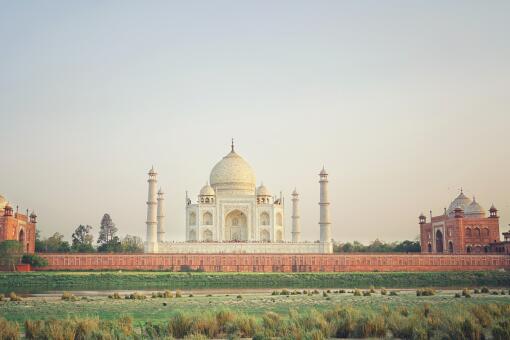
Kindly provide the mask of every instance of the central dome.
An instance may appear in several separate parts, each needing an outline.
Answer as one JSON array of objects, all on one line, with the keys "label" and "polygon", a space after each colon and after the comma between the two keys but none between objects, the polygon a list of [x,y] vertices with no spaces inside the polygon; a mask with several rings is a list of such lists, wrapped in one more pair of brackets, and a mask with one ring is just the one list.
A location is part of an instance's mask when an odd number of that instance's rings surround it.
[{"label": "central dome", "polygon": [[210,174],[210,184],[216,192],[221,191],[238,191],[254,193],[255,189],[256,181],[254,172],[249,164],[240,156],[236,153],[232,146],[232,151],[228,154],[214,166]]}]

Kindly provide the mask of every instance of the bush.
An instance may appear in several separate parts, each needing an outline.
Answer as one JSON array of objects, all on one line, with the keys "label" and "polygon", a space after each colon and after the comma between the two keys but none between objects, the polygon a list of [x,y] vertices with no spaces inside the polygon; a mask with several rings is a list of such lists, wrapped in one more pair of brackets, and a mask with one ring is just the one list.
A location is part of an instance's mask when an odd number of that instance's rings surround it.
[{"label": "bush", "polygon": [[48,261],[40,256],[36,254],[24,254],[22,258],[22,263],[29,264],[33,267],[44,267],[48,265]]},{"label": "bush", "polygon": [[387,331],[384,318],[380,316],[369,315],[364,317],[358,322],[356,330],[356,336],[363,338],[373,337],[377,337],[381,338],[386,336]]},{"label": "bush", "polygon": [[10,302],[11,301],[22,301],[22,298],[15,293],[16,292],[11,292],[9,295]]},{"label": "bush", "polygon": [[371,292],[369,291],[363,291],[363,296],[371,296]]},{"label": "bush", "polygon": [[341,290],[338,290],[338,293],[342,294],[347,292],[343,289],[339,289]]},{"label": "bush", "polygon": [[461,294],[459,293],[455,293],[454,297],[457,298],[461,298]]},{"label": "bush", "polygon": [[380,290],[381,295],[387,295],[387,290],[385,288],[381,288],[381,292]]},{"label": "bush", "polygon": [[5,295],[0,293],[0,301],[3,301],[5,296],[3,296]]},{"label": "bush", "polygon": [[61,297],[62,300],[67,301],[76,301],[77,299],[73,294],[68,292],[64,292]]},{"label": "bush", "polygon": [[282,292],[281,290],[280,295],[290,295],[290,292],[286,289],[282,289]]},{"label": "bush", "polygon": [[328,295],[326,291],[323,291],[323,295],[322,293],[323,297],[328,297]]},{"label": "bush", "polygon": [[177,298],[181,298],[182,296],[182,294],[180,290],[176,290],[175,297]]},{"label": "bush", "polygon": [[393,296],[397,296],[398,294],[398,292],[396,291],[390,291],[390,294],[388,295]]},{"label": "bush", "polygon": [[371,293],[375,293],[375,289],[374,286],[370,286],[369,288],[369,292]]},{"label": "bush", "polygon": [[144,300],[148,297],[146,295],[136,292],[125,296],[125,299],[138,300]]},{"label": "bush", "polygon": [[353,293],[354,296],[360,296],[362,295],[360,290],[359,289],[355,289]]},{"label": "bush", "polygon": [[480,293],[479,289],[474,289],[474,294],[479,294]]},{"label": "bush", "polygon": [[486,287],[482,287],[481,289],[481,293],[489,293],[489,289]]},{"label": "bush", "polygon": [[432,288],[425,288],[421,289],[418,289],[416,292],[416,296],[431,296],[435,295],[436,291]]},{"label": "bush", "polygon": [[237,295],[237,299],[242,299],[242,296],[241,295]]}]

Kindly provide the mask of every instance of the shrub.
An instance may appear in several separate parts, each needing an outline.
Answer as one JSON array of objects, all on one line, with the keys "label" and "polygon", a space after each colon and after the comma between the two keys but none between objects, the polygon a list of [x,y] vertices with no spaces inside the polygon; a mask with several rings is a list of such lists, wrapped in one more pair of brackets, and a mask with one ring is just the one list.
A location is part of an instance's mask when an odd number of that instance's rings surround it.
[{"label": "shrub", "polygon": [[119,293],[118,292],[114,292],[113,297],[112,295],[113,299],[121,299],[121,297]]},{"label": "shrub", "polygon": [[369,315],[362,318],[357,324],[356,335],[363,338],[373,337],[377,337],[381,338],[385,336],[387,332],[387,328],[386,327],[384,318],[380,316]]},{"label": "shrub", "polygon": [[381,292],[380,290],[381,295],[387,295],[387,290],[385,288],[381,288]]},{"label": "shrub", "polygon": [[44,267],[48,265],[48,261],[40,256],[36,254],[24,254],[22,258],[22,263],[29,264],[33,267]]},{"label": "shrub", "polygon": [[491,294],[494,295],[498,295],[500,294],[496,291],[492,291]]},{"label": "shrub", "polygon": [[242,299],[242,295],[237,295],[237,299]]},{"label": "shrub", "polygon": [[125,299],[138,300],[143,300],[147,298],[146,295],[136,292],[130,294],[125,296]]},{"label": "shrub", "polygon": [[16,292],[11,292],[9,295],[10,302],[11,301],[22,301],[22,298],[15,293]]},{"label": "shrub", "polygon": [[270,294],[274,296],[276,295],[278,295],[280,294],[276,291],[274,291]]},{"label": "shrub", "polygon": [[262,320],[262,325],[265,331],[267,336],[278,336],[280,333],[280,331],[282,324],[281,316],[280,315],[273,312],[267,312],[263,315]]},{"label": "shrub", "polygon": [[398,292],[396,291],[390,291],[390,294],[388,295],[393,296],[397,296],[398,294]]},{"label": "shrub", "polygon": [[168,324],[168,328],[169,334],[178,338],[182,338],[187,335],[190,331],[191,327],[193,321],[189,315],[178,312],[169,320]]},{"label": "shrub", "polygon": [[189,294],[189,296],[191,299],[194,295],[193,294]]},{"label": "shrub", "polygon": [[20,338],[19,335],[19,326],[16,322],[10,321],[7,320],[2,317],[0,317],[0,339],[11,340],[16,340]]},{"label": "shrub", "polygon": [[399,314],[405,317],[408,317],[409,316],[409,312],[406,306],[401,306],[396,310],[400,313]]},{"label": "shrub", "polygon": [[363,291],[363,296],[371,296],[371,292],[369,291]]},{"label": "shrub", "polygon": [[326,291],[323,291],[323,295],[322,293],[323,297],[328,297],[328,295]]},{"label": "shrub", "polygon": [[374,286],[370,286],[369,288],[369,292],[371,293],[375,293],[375,289]]},{"label": "shrub", "polygon": [[489,311],[489,308],[485,305],[477,305],[472,307],[471,307],[470,311],[471,313],[476,319],[480,325],[484,328],[491,326],[492,322],[492,317]]},{"label": "shrub", "polygon": [[280,295],[290,295],[290,292],[286,289],[282,289],[282,292],[281,290]]},{"label": "shrub", "polygon": [[360,290],[359,289],[355,289],[353,293],[354,296],[360,296],[362,295]]},{"label": "shrub", "polygon": [[474,294],[479,294],[480,293],[479,289],[474,289]]},{"label": "shrub", "polygon": [[346,292],[344,289],[340,289],[339,291],[338,289],[338,293],[342,294]]},{"label": "shrub", "polygon": [[176,290],[175,297],[177,298],[181,298],[182,296],[182,294],[180,290]]},{"label": "shrub", "polygon": [[489,293],[489,289],[486,287],[482,287],[481,289],[481,293]]},{"label": "shrub", "polygon": [[461,298],[461,294],[459,293],[455,293],[454,297],[457,298]]},{"label": "shrub", "polygon": [[1,294],[0,292],[0,301],[3,301],[4,299],[4,294]]},{"label": "shrub", "polygon": [[61,297],[62,300],[67,301],[76,301],[77,299],[72,293],[68,292],[64,292]]},{"label": "shrub", "polygon": [[431,296],[435,295],[436,291],[432,288],[425,288],[421,289],[418,289],[416,292],[416,296]]}]

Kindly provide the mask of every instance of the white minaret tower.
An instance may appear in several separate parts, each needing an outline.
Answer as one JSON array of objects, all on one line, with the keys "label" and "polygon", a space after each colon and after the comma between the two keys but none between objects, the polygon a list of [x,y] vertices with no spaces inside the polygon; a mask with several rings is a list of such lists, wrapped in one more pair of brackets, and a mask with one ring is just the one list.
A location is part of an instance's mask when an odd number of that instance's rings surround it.
[{"label": "white minaret tower", "polygon": [[164,221],[165,217],[164,208],[164,196],[163,198],[164,193],[161,189],[158,191],[157,204],[157,242],[164,242],[165,240],[165,232]]},{"label": "white minaret tower", "polygon": [[292,204],[293,202],[292,209],[292,243],[296,243],[300,242],[300,226],[299,205],[299,195],[295,188],[292,194]]},{"label": "white minaret tower", "polygon": [[157,182],[157,174],[152,167],[149,172],[148,187],[147,215],[147,219],[146,223],[147,227],[146,244],[145,251],[149,253],[157,252],[158,248],[157,241],[157,188],[156,190]]},{"label": "white minaret tower", "polygon": [[320,219],[319,223],[320,227],[320,241],[322,248],[322,253],[332,253],[331,230],[331,224],[329,220],[329,211],[328,190],[328,175],[323,166],[323,168],[319,174],[320,178],[319,182],[320,184],[320,200],[319,204],[320,208]]}]

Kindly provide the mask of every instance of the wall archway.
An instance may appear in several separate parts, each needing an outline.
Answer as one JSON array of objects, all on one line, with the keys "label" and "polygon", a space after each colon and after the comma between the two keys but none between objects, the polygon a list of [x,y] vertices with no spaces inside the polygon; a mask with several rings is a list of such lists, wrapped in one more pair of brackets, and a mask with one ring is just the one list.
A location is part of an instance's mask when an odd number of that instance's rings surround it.
[{"label": "wall archway", "polygon": [[283,234],[281,230],[278,230],[276,233],[276,241],[278,242],[282,242],[283,240]]},{"label": "wall archway", "polygon": [[28,249],[24,247],[28,246],[25,243],[25,233],[23,229],[20,229],[18,237],[18,240],[21,244],[23,248],[23,251],[25,251]]},{"label": "wall archway", "polygon": [[448,246],[449,253],[453,253],[453,245],[452,241],[449,241]]},{"label": "wall archway", "polygon": [[245,214],[239,210],[234,210],[226,215],[225,220],[225,227],[224,240],[231,241],[246,241],[248,237],[247,218]]},{"label": "wall archway", "polygon": [[191,230],[189,233],[189,241],[196,241],[197,239],[195,230]]},{"label": "wall archway", "polygon": [[267,226],[270,224],[270,217],[268,213],[266,212],[262,212],[260,216],[260,225]]},{"label": "wall archway", "polygon": [[213,240],[213,234],[211,230],[207,229],[203,231],[202,240],[205,241],[209,242]]},{"label": "wall archway", "polygon": [[283,225],[283,221],[282,214],[278,212],[276,215],[276,223],[278,226],[282,226]]},{"label": "wall archway", "polygon": [[260,240],[263,242],[270,242],[270,235],[269,231],[265,230],[262,230],[260,233]]},{"label": "wall archway", "polygon": [[213,217],[211,213],[209,212],[205,212],[203,215],[203,219],[202,223],[205,225],[212,225],[212,219]]},{"label": "wall archway", "polygon": [[431,243],[428,243],[428,244],[427,248],[429,253],[433,252],[432,251],[432,247]]},{"label": "wall archway", "polygon": [[189,225],[194,225],[192,226],[196,225],[196,214],[193,212],[191,212],[189,216]]},{"label": "wall archway", "polygon": [[437,253],[441,253],[444,251],[443,240],[443,232],[442,234],[441,230],[437,230],[436,233],[436,251]]}]

